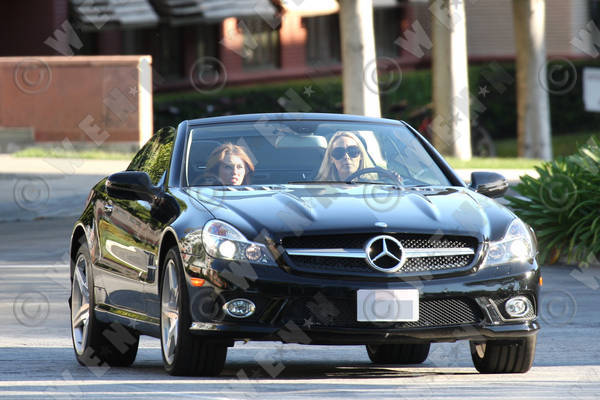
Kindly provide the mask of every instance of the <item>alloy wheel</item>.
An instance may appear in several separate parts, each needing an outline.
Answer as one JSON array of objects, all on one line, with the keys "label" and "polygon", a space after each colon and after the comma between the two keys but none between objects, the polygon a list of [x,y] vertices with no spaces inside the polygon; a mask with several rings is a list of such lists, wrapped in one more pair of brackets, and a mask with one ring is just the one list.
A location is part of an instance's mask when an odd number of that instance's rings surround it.
[{"label": "alloy wheel", "polygon": [[90,306],[90,302],[87,269],[87,261],[83,254],[80,254],[75,264],[74,273],[72,284],[72,294],[71,321],[73,340],[76,352],[81,355],[84,351],[86,347],[88,334]]},{"label": "alloy wheel", "polygon": [[168,364],[173,364],[175,357],[175,353],[178,341],[179,308],[178,303],[180,294],[178,278],[176,266],[173,260],[169,260],[164,273],[161,298],[161,324],[162,348],[165,359]]}]

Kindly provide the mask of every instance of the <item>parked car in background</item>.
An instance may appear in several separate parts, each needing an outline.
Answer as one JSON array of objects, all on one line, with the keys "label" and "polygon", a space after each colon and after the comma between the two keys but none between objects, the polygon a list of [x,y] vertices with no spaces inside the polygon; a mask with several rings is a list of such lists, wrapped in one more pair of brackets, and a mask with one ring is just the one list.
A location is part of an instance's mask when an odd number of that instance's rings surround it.
[{"label": "parked car in background", "polygon": [[529,370],[534,359],[538,319],[540,273],[536,259],[536,241],[532,230],[509,210],[492,199],[507,191],[506,179],[492,172],[474,172],[468,187],[436,151],[417,131],[400,121],[335,114],[256,114],[182,121],[177,128],[160,129],[135,156],[126,171],[112,174],[95,185],[73,230],[71,241],[71,323],[75,355],[82,365],[130,365],[135,361],[140,335],[159,337],[165,370],[172,375],[217,375],[223,370],[228,347],[241,340],[280,341],[288,343],[343,345],[364,345],[373,363],[414,364],[426,361],[431,343],[469,340],[474,367],[484,373],[520,373]]}]

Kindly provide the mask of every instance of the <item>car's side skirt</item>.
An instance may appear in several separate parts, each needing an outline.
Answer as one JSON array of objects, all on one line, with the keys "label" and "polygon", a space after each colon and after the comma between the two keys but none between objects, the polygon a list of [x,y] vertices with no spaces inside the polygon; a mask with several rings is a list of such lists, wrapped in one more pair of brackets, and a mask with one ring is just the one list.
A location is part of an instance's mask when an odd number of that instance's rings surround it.
[{"label": "car's side skirt", "polygon": [[94,311],[98,319],[103,322],[108,323],[116,322],[139,332],[139,333],[155,337],[160,337],[160,320],[140,313],[106,304],[97,304]]}]

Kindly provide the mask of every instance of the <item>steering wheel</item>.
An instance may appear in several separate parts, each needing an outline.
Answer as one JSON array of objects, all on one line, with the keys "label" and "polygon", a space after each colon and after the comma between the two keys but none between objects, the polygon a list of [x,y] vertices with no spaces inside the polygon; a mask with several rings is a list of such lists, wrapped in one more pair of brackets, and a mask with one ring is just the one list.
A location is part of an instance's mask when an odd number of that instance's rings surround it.
[{"label": "steering wheel", "polygon": [[370,168],[366,168],[360,169],[348,176],[345,181],[347,182],[351,182],[355,179],[363,175],[371,173],[376,173],[384,175],[390,178],[394,181],[394,183],[402,184],[403,180],[397,173],[380,167],[372,167]]}]

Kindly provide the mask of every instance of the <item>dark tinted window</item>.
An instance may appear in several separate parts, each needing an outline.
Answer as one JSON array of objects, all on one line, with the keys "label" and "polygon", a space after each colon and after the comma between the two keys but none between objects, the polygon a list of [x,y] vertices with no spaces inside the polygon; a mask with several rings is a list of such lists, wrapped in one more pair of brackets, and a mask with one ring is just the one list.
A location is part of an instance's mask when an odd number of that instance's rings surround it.
[{"label": "dark tinted window", "polygon": [[279,29],[272,27],[277,25],[271,20],[272,24],[267,23],[263,18],[255,17],[249,17],[240,20],[238,24],[239,28],[243,33],[243,65],[245,69],[277,68],[279,63]]},{"label": "dark tinted window", "polygon": [[339,14],[332,14],[323,16],[309,17],[303,19],[303,25],[305,26],[307,34],[306,45],[306,52],[307,62],[311,65],[316,65],[336,64],[341,61],[340,38]]},{"label": "dark tinted window", "polygon": [[127,170],[132,171],[143,171],[148,173],[153,184],[157,185],[167,170],[170,162],[175,132],[175,128],[169,127],[157,131],[154,136],[150,139],[134,157]]},{"label": "dark tinted window", "polygon": [[402,33],[401,25],[404,17],[404,8],[400,6],[393,7],[379,8],[374,9],[374,29],[377,57],[389,57],[393,58],[398,57],[402,48],[394,43]]}]

